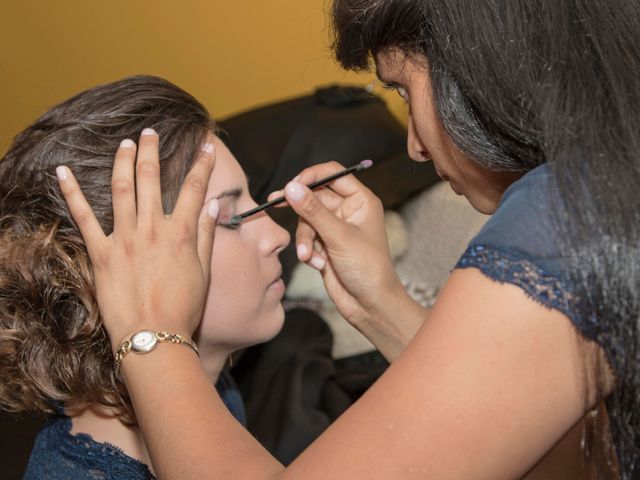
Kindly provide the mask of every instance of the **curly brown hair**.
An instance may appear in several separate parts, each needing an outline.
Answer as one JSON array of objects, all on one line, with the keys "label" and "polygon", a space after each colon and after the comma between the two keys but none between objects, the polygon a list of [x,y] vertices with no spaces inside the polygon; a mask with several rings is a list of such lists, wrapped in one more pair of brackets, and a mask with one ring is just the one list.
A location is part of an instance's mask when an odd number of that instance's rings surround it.
[{"label": "curly brown hair", "polygon": [[181,185],[193,162],[206,133],[215,128],[206,108],[188,93],[164,79],[148,76],[135,76],[89,89],[54,107],[16,137],[0,164],[0,379],[0,405],[9,411],[54,413],[67,404],[97,404],[112,408],[126,425],[135,425],[134,412],[124,384],[115,374],[109,339],[102,323],[96,299],[91,266],[84,243],[60,192],[55,175],[55,166],[66,165],[71,168],[105,233],[113,230],[111,183],[113,159],[121,139],[136,138],[146,126],[155,129],[160,139],[161,179],[165,214],[172,211]]}]

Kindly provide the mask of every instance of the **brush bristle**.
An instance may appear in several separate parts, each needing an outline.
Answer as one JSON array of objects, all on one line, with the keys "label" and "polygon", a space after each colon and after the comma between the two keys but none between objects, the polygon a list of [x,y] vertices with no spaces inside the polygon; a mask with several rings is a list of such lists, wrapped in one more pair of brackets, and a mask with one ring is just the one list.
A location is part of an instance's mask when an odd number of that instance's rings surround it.
[{"label": "brush bristle", "polygon": [[364,168],[368,168],[372,166],[373,165],[373,161],[369,159],[366,159],[360,162],[360,163]]}]

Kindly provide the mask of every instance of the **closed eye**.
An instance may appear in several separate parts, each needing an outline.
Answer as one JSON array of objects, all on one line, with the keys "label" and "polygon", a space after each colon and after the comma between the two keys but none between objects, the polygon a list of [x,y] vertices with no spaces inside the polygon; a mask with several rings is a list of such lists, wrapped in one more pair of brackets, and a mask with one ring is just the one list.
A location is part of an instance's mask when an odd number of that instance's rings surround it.
[{"label": "closed eye", "polygon": [[216,225],[224,228],[230,230],[235,230],[239,229],[242,224],[242,222],[235,223],[227,222],[217,222]]},{"label": "closed eye", "polygon": [[221,226],[228,229],[234,230],[239,228],[240,224],[231,224],[231,219],[237,214],[237,204],[239,199],[243,193],[243,189],[240,187],[224,191],[215,197],[219,202],[219,212],[216,224],[216,226]]},{"label": "closed eye", "polygon": [[385,83],[387,82],[383,83],[383,88],[387,90],[391,90],[396,91],[397,94],[403,99],[405,103],[409,103],[409,99],[407,90],[403,87],[395,83]]}]

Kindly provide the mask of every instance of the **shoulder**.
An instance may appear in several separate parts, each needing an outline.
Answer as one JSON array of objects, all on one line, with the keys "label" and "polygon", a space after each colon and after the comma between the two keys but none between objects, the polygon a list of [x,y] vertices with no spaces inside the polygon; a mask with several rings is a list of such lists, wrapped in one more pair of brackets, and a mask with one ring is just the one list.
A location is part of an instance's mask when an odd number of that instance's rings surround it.
[{"label": "shoulder", "polygon": [[554,205],[547,165],[542,165],[529,172],[507,189],[494,215],[471,241],[455,268],[465,268],[474,267],[482,271],[488,277],[501,283],[511,283],[523,289],[531,298],[548,307],[557,309],[566,315],[575,323],[580,321],[578,301],[573,292],[570,271],[560,252],[558,239],[552,216]]},{"label": "shoulder", "polygon": [[548,166],[544,164],[529,172],[507,189],[496,211],[468,246],[484,245],[520,257],[527,258],[557,277],[566,277],[567,273],[560,259],[557,234],[554,226],[552,213],[557,207],[551,186]]},{"label": "shoulder", "polygon": [[71,433],[71,421],[69,417],[61,415],[52,418],[37,435],[30,457],[24,479],[29,480],[51,480],[72,478],[92,480],[96,478],[123,478],[144,480],[155,479],[146,465],[124,454],[121,450],[114,446],[106,443],[99,443],[93,440],[90,435],[82,434],[75,435]]},{"label": "shoulder", "polygon": [[[582,335],[588,339],[595,340],[601,327],[592,311],[587,309],[577,293],[568,261],[562,255],[555,219],[561,217],[570,221],[570,216],[557,214],[560,207],[553,190],[549,167],[545,164],[532,170],[507,189],[494,215],[471,241],[456,265],[457,269],[476,268],[486,277],[500,284],[510,284],[523,290],[528,298],[551,310],[555,310],[566,316]],[[611,348],[603,346],[609,357],[613,358]]]}]

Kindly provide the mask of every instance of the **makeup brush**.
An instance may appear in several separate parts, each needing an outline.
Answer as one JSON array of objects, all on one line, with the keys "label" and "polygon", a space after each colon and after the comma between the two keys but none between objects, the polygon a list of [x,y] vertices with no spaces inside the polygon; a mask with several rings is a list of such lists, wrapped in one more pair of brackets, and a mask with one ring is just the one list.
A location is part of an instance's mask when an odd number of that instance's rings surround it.
[{"label": "makeup brush", "polygon": [[[349,174],[355,173],[373,166],[373,161],[368,159],[367,159],[354,166],[350,167],[307,185],[308,189],[314,189],[323,186],[332,181]],[[231,218],[229,222],[229,226],[235,226],[248,217],[279,204],[286,202],[286,198],[283,196],[272,200],[250,210],[246,211]]]}]

